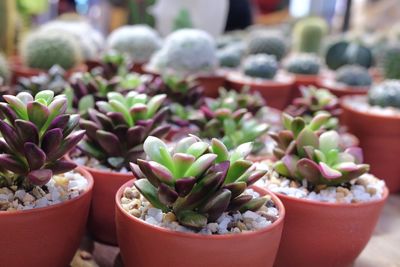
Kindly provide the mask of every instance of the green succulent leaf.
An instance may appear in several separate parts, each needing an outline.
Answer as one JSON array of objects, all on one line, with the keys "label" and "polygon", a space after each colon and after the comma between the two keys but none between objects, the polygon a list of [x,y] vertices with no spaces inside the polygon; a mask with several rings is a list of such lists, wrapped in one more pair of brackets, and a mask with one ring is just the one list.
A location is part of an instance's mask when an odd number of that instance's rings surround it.
[{"label": "green succulent leaf", "polygon": [[156,188],[146,179],[139,179],[134,182],[135,187],[139,190],[139,191],[154,207],[162,210],[165,212],[169,211],[168,210],[167,206],[166,206],[159,201],[158,196],[158,192]]}]

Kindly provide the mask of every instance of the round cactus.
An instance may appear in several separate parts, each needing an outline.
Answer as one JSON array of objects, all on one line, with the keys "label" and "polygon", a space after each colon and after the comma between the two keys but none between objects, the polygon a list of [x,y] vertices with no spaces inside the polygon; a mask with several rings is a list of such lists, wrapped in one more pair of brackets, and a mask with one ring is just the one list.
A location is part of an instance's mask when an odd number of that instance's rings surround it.
[{"label": "round cactus", "polygon": [[294,49],[299,52],[318,53],[320,50],[323,38],[327,34],[328,30],[328,26],[325,20],[319,17],[309,17],[298,21],[294,27],[293,31]]},{"label": "round cactus", "polygon": [[336,72],[336,81],[350,86],[370,86],[372,83],[372,78],[367,69],[361,66],[357,65],[347,65],[340,67]]},{"label": "round cactus", "polygon": [[21,51],[22,60],[26,66],[39,69],[48,70],[54,65],[58,65],[67,70],[77,65],[81,61],[81,57],[79,45],[74,37],[70,33],[59,30],[57,31],[39,31],[29,34],[22,44]]},{"label": "round cactus", "polygon": [[284,38],[278,34],[271,32],[267,32],[255,31],[249,39],[247,46],[247,50],[248,54],[263,54],[274,55],[279,62],[282,59],[286,52],[286,47]]},{"label": "round cactus", "polygon": [[310,75],[314,75],[318,74],[320,70],[321,64],[319,57],[316,56],[312,54],[300,54],[298,55],[293,57],[288,60],[286,64],[286,70],[291,73],[298,74]]},{"label": "round cactus", "polygon": [[217,54],[218,60],[219,58],[219,63],[221,67],[234,68],[235,68],[240,65],[241,59],[241,55],[240,51],[237,50],[239,49],[231,48],[229,45],[228,47],[218,50]]},{"label": "round cactus", "polygon": [[258,54],[260,55],[254,55],[248,56],[245,60],[243,64],[243,70],[245,74],[246,75],[252,77],[268,79],[272,79],[275,75],[278,69],[278,64],[274,56],[267,55],[263,54]]},{"label": "round cactus", "polygon": [[382,65],[385,79],[400,79],[400,43],[396,43],[391,45],[385,49],[384,54],[383,52]]},{"label": "round cactus", "polygon": [[325,62],[329,68],[335,70],[344,65],[351,64],[357,64],[368,68],[372,66],[374,61],[373,55],[371,49],[359,43],[354,41],[341,40],[331,44],[328,48],[325,57]]},{"label": "round cactus", "polygon": [[374,85],[370,90],[368,94],[369,105],[375,105],[383,107],[391,107],[400,108],[400,80],[387,80],[379,84]]},{"label": "round cactus", "polygon": [[160,48],[161,44],[161,40],[158,34],[155,30],[150,27],[146,25],[135,25],[133,26],[124,26],[117,29],[112,32],[107,39],[107,43],[108,49],[116,50],[116,51],[126,55],[135,63],[144,63],[149,61],[154,52]]},{"label": "round cactus", "polygon": [[9,67],[8,63],[5,57],[1,54],[0,55],[0,85],[1,85],[8,82],[9,78],[10,78],[10,74]]},{"label": "round cactus", "polygon": [[207,32],[196,29],[182,29],[175,32],[168,36],[165,42],[163,49],[165,53],[165,68],[184,75],[189,74],[193,74],[201,72],[210,72],[214,71],[217,65],[216,46],[215,41]]}]

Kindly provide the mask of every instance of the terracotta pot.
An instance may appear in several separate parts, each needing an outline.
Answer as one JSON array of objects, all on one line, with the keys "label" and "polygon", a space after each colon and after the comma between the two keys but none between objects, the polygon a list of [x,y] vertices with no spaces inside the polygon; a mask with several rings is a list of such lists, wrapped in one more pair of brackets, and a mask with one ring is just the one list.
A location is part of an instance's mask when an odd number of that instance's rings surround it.
[{"label": "terracotta pot", "polygon": [[295,99],[301,97],[300,88],[303,86],[317,86],[318,80],[320,77],[320,75],[309,75],[293,74],[294,78],[294,88],[292,92],[291,98],[289,102],[290,103]]},{"label": "terracotta pot", "polygon": [[90,174],[81,168],[75,169],[89,181],[87,190],[79,196],[71,200],[48,207],[22,211],[9,212],[5,211],[0,211],[0,243],[1,249],[0,258],[1,266],[14,267],[29,266],[52,267],[60,266],[61,267],[69,265],[79,245],[85,230],[92,192],[93,180]]},{"label": "terracotta pot", "polygon": [[320,202],[294,198],[281,194],[276,194],[282,201],[287,212],[281,242],[274,267],[289,267],[293,266],[306,267],[320,267],[324,266],[335,267],[343,267],[352,266],[352,264],[367,244],[373,232],[384,204],[388,196],[388,191],[385,187],[384,195],[382,199],[375,201],[353,204],[343,204]]},{"label": "terracotta pot", "polygon": [[320,79],[317,83],[317,87],[328,89],[331,93],[340,98],[340,97],[350,95],[365,95],[367,94],[370,87],[368,86],[350,86],[339,83],[331,79]]},{"label": "terracotta pot", "polygon": [[366,101],[366,96],[358,96],[356,97],[346,97],[341,101],[342,109],[342,121],[347,126],[349,131],[358,137],[364,153],[365,162],[371,164],[371,173],[384,179],[391,193],[400,192],[400,165],[396,163],[400,154],[400,115],[388,116],[358,111],[346,102],[349,101]]},{"label": "terracotta pot", "polygon": [[116,232],[115,219],[115,202],[114,204],[115,195],[119,188],[125,183],[135,177],[130,173],[118,173],[99,170],[85,166],[81,166],[93,176],[94,184],[92,200],[88,222],[88,229],[95,240],[104,243],[115,246],[118,245]]},{"label": "terracotta pot", "polygon": [[145,73],[143,69],[144,64],[142,63],[136,63],[132,65],[130,69],[130,71],[135,72],[140,74],[144,74]]},{"label": "terracotta pot", "polygon": [[262,194],[271,194],[273,200],[276,204],[280,212],[280,218],[270,226],[261,230],[239,234],[218,235],[204,235],[198,234],[177,232],[152,225],[128,214],[121,206],[120,200],[124,189],[129,186],[132,186],[132,180],[121,187],[116,196],[116,217],[118,238],[122,257],[125,267],[143,267],[166,266],[184,267],[185,266],[197,267],[212,266],[224,267],[241,266],[263,267],[272,266],[273,264],[280,240],[285,212],[283,205],[277,197],[265,190],[254,187],[255,190]]},{"label": "terracotta pot", "polygon": [[241,91],[243,87],[249,87],[250,91],[256,91],[260,93],[266,101],[268,106],[282,110],[288,105],[290,100],[292,96],[293,87],[294,83],[294,78],[291,76],[280,74],[273,80],[249,78],[237,72],[228,75],[226,83],[227,83],[227,88],[232,89],[237,91]]},{"label": "terracotta pot", "polygon": [[[46,70],[31,68],[23,65],[20,59],[16,57],[17,58],[12,58],[11,61],[10,68],[12,73],[11,84],[16,84],[19,78],[21,77],[25,77],[30,78],[28,77],[36,76],[42,73],[46,73],[47,71]],[[73,73],[78,72],[84,72],[88,70],[88,68],[85,64],[81,64],[77,66],[70,69],[66,71],[65,76],[67,78],[69,78]]]}]

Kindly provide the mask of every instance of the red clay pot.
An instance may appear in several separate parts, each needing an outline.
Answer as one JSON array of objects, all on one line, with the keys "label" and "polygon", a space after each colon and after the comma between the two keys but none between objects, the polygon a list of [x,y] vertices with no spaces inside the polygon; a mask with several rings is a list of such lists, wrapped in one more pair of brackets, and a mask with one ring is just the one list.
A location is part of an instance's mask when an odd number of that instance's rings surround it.
[{"label": "red clay pot", "polygon": [[335,267],[346,267],[351,266],[354,261],[362,251],[368,242],[373,232],[384,204],[388,196],[388,191],[385,187],[384,196],[381,200],[362,203],[348,204],[326,203],[294,198],[281,194],[276,194],[282,201],[287,212],[284,225],[284,229],[281,242],[274,267],[290,267],[294,266],[303,267],[320,267],[324,266]]},{"label": "red clay pot", "polygon": [[84,176],[89,182],[87,190],[79,196],[71,200],[48,207],[22,211],[9,212],[5,211],[0,211],[0,245],[1,249],[0,256],[0,265],[10,267],[32,266],[49,267],[59,267],[69,266],[74,254],[78,248],[82,237],[84,233],[92,194],[93,180],[90,174],[81,168],[75,169]]},{"label": "red clay pot", "polygon": [[[11,84],[16,84],[19,78],[23,77],[27,77],[28,78],[34,76],[36,76],[42,73],[46,73],[47,71],[46,70],[31,68],[23,65],[21,61],[18,57],[15,57],[11,59],[11,61],[10,68],[12,73]],[[67,78],[69,78],[73,73],[78,72],[85,72],[89,69],[88,68],[85,64],[81,64],[66,71],[65,76]]]},{"label": "red clay pot", "polygon": [[116,217],[118,238],[122,257],[125,267],[146,267],[165,266],[184,267],[188,266],[193,267],[203,267],[207,266],[218,267],[243,267],[247,266],[258,267],[263,267],[272,266],[275,258],[281,236],[285,211],[284,207],[277,197],[268,191],[254,187],[255,190],[262,194],[270,194],[273,200],[277,205],[280,212],[280,218],[270,226],[261,230],[239,234],[221,235],[216,236],[177,232],[151,225],[139,219],[128,214],[121,206],[120,200],[124,189],[129,186],[132,186],[132,180],[121,187],[116,195]]},{"label": "red clay pot", "polygon": [[367,94],[370,87],[368,86],[350,86],[342,84],[330,79],[320,79],[317,83],[317,87],[328,89],[331,93],[340,98],[340,97],[350,95],[365,95]]},{"label": "red clay pot", "polygon": [[115,219],[115,194],[122,185],[134,177],[132,173],[120,173],[104,171],[82,166],[86,170],[93,176],[94,184],[92,200],[88,222],[88,227],[89,231],[95,240],[104,243],[115,246],[118,245],[116,232]]},{"label": "red clay pot", "polygon": [[246,77],[236,72],[228,75],[226,80],[227,88],[232,89],[237,91],[241,91],[243,87],[249,87],[250,91],[255,91],[260,93],[266,101],[268,106],[281,110],[283,110],[288,105],[292,95],[294,80],[293,76],[281,75],[278,74],[274,80],[256,79]]},{"label": "red clay pot", "polygon": [[365,162],[371,164],[371,173],[385,180],[390,192],[393,193],[400,191],[400,165],[396,163],[400,154],[400,116],[386,116],[378,114],[368,113],[359,111],[350,106],[346,101],[366,101],[366,96],[359,96],[355,97],[346,97],[341,100],[342,110],[342,121],[347,126],[349,131],[358,137],[364,153]]}]

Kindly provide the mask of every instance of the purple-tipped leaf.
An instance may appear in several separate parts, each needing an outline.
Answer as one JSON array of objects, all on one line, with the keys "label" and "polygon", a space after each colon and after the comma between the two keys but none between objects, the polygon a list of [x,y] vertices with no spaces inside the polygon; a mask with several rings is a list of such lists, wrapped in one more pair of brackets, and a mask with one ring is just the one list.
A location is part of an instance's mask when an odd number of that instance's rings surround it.
[{"label": "purple-tipped leaf", "polygon": [[45,153],[49,154],[56,151],[60,146],[62,141],[63,133],[62,135],[62,130],[58,128],[54,128],[46,132],[42,140],[42,148]]},{"label": "purple-tipped leaf", "polygon": [[168,184],[173,184],[173,176],[169,169],[165,167],[157,162],[153,161],[149,161],[149,163],[150,169],[157,178],[161,181]]},{"label": "purple-tipped leaf", "polygon": [[38,128],[32,122],[19,119],[15,121],[15,129],[22,143],[29,142],[31,142],[37,144],[39,143],[39,135]]},{"label": "purple-tipped leaf", "polygon": [[51,169],[54,175],[55,174],[60,174],[68,172],[76,168],[77,165],[73,162],[66,160],[59,160],[54,163],[48,166],[47,168]]},{"label": "purple-tipped leaf", "polygon": [[297,169],[302,178],[303,178],[312,183],[317,183],[319,180],[321,176],[321,171],[319,165],[310,159],[306,158],[302,158],[304,159],[300,159],[297,163]]},{"label": "purple-tipped leaf", "polygon": [[27,160],[30,170],[34,170],[39,169],[43,166],[46,160],[46,153],[35,144],[33,143],[28,142],[24,144],[24,148],[25,156]]},{"label": "purple-tipped leaf", "polygon": [[112,133],[106,131],[100,130],[99,129],[96,133],[97,140],[101,147],[111,156],[117,156],[121,155],[122,152],[122,148],[119,140],[117,136]]},{"label": "purple-tipped leaf", "polygon": [[162,204],[163,203],[165,205],[171,205],[175,202],[178,197],[178,194],[168,186],[162,183],[161,183],[158,188],[158,198]]},{"label": "purple-tipped leaf", "polygon": [[345,153],[347,153],[353,156],[356,164],[360,164],[363,163],[363,152],[361,148],[357,147],[350,147],[345,150]]},{"label": "purple-tipped leaf", "polygon": [[21,142],[19,142],[19,139],[17,134],[15,131],[9,124],[2,120],[0,120],[0,131],[4,139],[11,149],[16,152],[23,153],[23,147]]},{"label": "purple-tipped leaf", "polygon": [[247,184],[244,182],[237,182],[233,183],[227,184],[222,188],[229,189],[227,190],[231,191],[232,196],[230,197],[233,199],[235,198],[244,192],[247,187]]},{"label": "purple-tipped leaf", "polygon": [[49,182],[49,181],[53,175],[53,172],[49,169],[42,169],[38,170],[35,170],[30,172],[27,176],[28,179],[33,185],[42,186]]},{"label": "purple-tipped leaf", "polygon": [[0,154],[0,165],[1,167],[10,171],[17,174],[22,174],[27,172],[28,171],[27,167],[23,165],[23,164],[16,160],[10,155],[6,154]]},{"label": "purple-tipped leaf", "polygon": [[33,122],[37,127],[39,131],[46,122],[49,116],[50,112],[48,108],[44,105],[40,103],[35,101],[36,102],[29,102],[27,105],[27,111],[29,119],[32,123]]},{"label": "purple-tipped leaf", "polygon": [[208,214],[208,221],[214,221],[218,219],[222,214],[225,210],[226,211],[229,205],[231,197],[231,193],[230,191],[226,189],[222,189],[221,191],[217,192],[214,196],[209,199],[205,205],[201,208],[201,212],[204,213]]},{"label": "purple-tipped leaf", "polygon": [[187,177],[189,178],[184,178],[178,179],[175,183],[175,189],[178,194],[180,197],[184,197],[188,195],[192,189],[196,182],[196,179],[193,177]]},{"label": "purple-tipped leaf", "polygon": [[252,200],[253,197],[249,195],[241,195],[231,200],[231,201],[228,207],[228,210],[231,211],[236,211],[238,210],[247,203]]},{"label": "purple-tipped leaf", "polygon": [[340,178],[342,175],[343,174],[339,171],[332,168],[323,162],[320,162],[319,165],[321,173],[323,177],[329,180],[336,179]]}]

